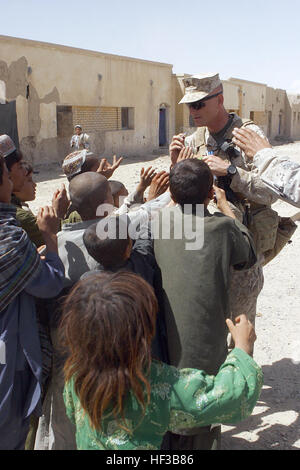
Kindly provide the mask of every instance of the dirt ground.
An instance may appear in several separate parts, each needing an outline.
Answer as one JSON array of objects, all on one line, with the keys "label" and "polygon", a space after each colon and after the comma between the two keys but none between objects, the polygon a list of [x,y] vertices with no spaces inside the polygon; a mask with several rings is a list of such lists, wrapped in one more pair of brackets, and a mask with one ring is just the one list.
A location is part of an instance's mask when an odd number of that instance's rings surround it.
[{"label": "dirt ground", "polygon": [[[300,449],[300,443],[300,333],[300,292],[298,280],[300,273],[300,228],[293,235],[292,243],[286,246],[283,250],[264,270],[265,281],[263,290],[258,299],[258,312],[256,320],[257,340],[255,346],[254,358],[261,365],[264,375],[264,386],[259,400],[251,417],[237,426],[222,426],[222,449]],[[151,165],[158,169],[168,169],[169,163],[168,156],[156,156],[152,155],[147,158],[125,158],[112,178],[122,181],[130,192],[139,181],[139,174],[141,167]],[[36,200],[29,204],[35,213],[40,205],[51,204],[51,198],[54,191],[62,182],[68,183],[58,164],[45,167],[37,166],[39,173],[35,175],[35,179],[38,183]],[[300,141],[291,144],[283,145],[276,147],[276,152],[280,155],[287,155],[293,160],[300,162]],[[296,213],[298,209],[279,200],[273,207],[283,216],[288,216]]]}]

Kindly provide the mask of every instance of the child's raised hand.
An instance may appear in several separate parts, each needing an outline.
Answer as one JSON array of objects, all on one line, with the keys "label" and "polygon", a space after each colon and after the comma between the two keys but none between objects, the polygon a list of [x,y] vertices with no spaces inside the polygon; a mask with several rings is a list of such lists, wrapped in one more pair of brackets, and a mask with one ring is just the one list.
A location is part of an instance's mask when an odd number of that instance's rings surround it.
[{"label": "child's raised hand", "polygon": [[256,335],[254,327],[244,314],[242,314],[235,319],[235,325],[230,319],[226,319],[226,323],[234,341],[235,347],[239,348],[243,350],[248,354],[252,354],[254,342],[256,341]]},{"label": "child's raised hand", "polygon": [[151,168],[153,167],[151,166],[149,166],[146,170],[143,168],[141,169],[140,176],[140,181],[139,186],[144,188],[144,190],[150,185],[156,173],[156,170]]},{"label": "child's raised hand", "polygon": [[97,170],[97,172],[101,174],[107,178],[108,179],[113,175],[114,171],[118,168],[121,163],[123,159],[123,157],[120,157],[117,161],[117,158],[115,154],[113,157],[113,163],[111,166],[104,157],[101,161]]},{"label": "child's raised hand", "polygon": [[44,206],[39,209],[37,217],[37,224],[43,236],[48,235],[56,234],[58,232],[59,228],[59,221],[58,217],[57,217],[54,209],[50,206]]},{"label": "child's raised hand", "polygon": [[165,171],[161,171],[153,177],[149,190],[147,201],[149,201],[156,198],[162,194],[168,189],[169,185],[169,175],[170,174]]},{"label": "child's raised hand", "polygon": [[195,158],[193,150],[191,147],[183,147],[179,153],[178,160],[177,158],[177,163],[183,160],[188,159]]},{"label": "child's raised hand", "polygon": [[58,218],[62,219],[63,218],[64,218],[70,204],[70,202],[67,195],[66,189],[64,184],[62,184],[60,189],[58,189],[54,192],[52,200],[52,206]]}]

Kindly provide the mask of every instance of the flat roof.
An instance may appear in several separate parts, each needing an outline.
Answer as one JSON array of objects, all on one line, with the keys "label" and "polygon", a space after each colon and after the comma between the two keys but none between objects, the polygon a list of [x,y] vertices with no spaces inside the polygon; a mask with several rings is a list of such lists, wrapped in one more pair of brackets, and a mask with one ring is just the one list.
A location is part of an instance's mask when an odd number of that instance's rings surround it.
[{"label": "flat roof", "polygon": [[234,81],[247,83],[263,86],[267,86],[267,84],[258,82],[251,81],[243,79],[232,77],[231,77],[227,80],[230,81]]},{"label": "flat roof", "polygon": [[0,35],[0,41],[10,42],[25,43],[32,46],[37,46],[46,48],[57,49],[64,51],[71,51],[76,52],[83,55],[102,56],[109,57],[121,60],[127,60],[136,62],[140,62],[149,64],[153,64],[164,67],[173,67],[173,64],[169,64],[165,63],[152,61],[130,57],[113,54],[105,53],[99,51],[95,51],[68,46],[52,43],[38,41],[22,38],[12,37],[10,36]]}]

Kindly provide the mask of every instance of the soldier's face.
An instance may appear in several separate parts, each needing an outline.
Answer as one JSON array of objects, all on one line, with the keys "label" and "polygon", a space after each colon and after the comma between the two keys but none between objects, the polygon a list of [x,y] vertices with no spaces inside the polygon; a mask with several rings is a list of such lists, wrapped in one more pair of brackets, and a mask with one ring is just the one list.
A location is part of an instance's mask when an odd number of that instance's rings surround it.
[{"label": "soldier's face", "polygon": [[214,121],[218,115],[220,108],[220,101],[219,96],[217,96],[205,102],[205,106],[199,109],[190,108],[190,113],[194,121],[196,127],[208,126],[209,127]]}]

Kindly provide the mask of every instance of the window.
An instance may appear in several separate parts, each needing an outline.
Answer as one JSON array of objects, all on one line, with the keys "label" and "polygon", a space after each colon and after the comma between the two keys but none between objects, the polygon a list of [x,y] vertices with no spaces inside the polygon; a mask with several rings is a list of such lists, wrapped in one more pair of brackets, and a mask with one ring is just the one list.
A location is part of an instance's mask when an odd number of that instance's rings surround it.
[{"label": "window", "polygon": [[134,108],[121,107],[121,126],[122,130],[133,129],[134,129]]}]

